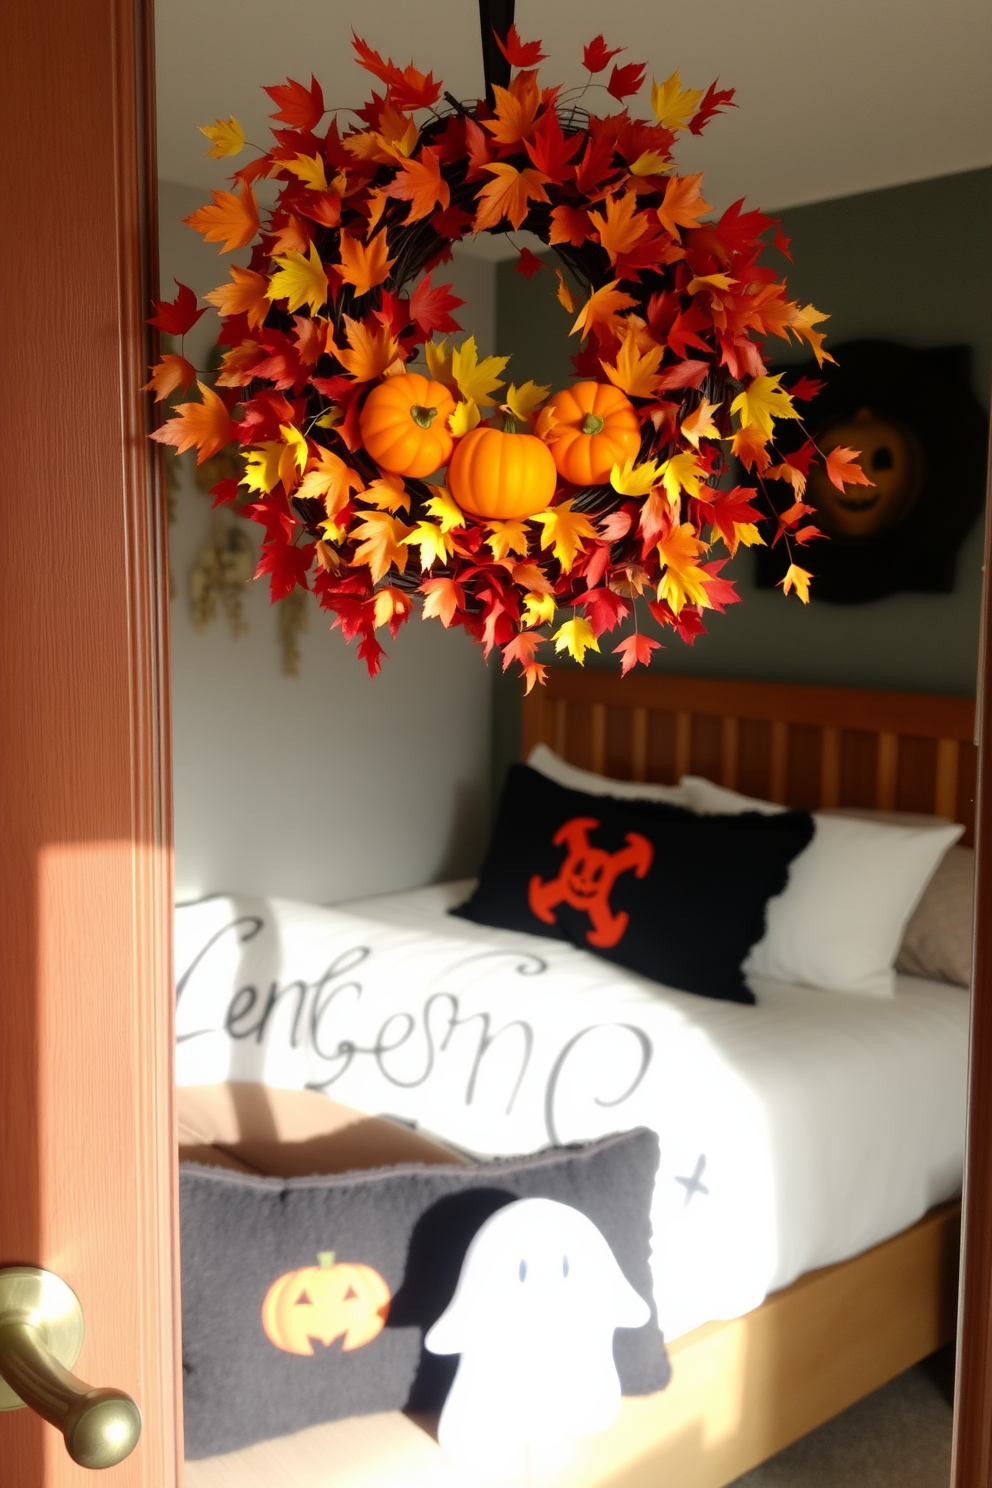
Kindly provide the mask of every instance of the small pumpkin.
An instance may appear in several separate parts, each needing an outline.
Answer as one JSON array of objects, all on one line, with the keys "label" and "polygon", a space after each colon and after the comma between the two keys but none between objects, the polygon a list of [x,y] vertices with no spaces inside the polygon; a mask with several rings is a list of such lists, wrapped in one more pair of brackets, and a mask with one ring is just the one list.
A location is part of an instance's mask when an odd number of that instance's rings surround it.
[{"label": "small pumpkin", "polygon": [[388,1286],[379,1273],[367,1265],[352,1263],[336,1263],[333,1251],[318,1255],[318,1265],[305,1267],[286,1273],[273,1282],[264,1299],[261,1317],[263,1329],[269,1341],[281,1350],[300,1355],[313,1355],[311,1339],[316,1338],[326,1347],[343,1336],[343,1351],[350,1351],[370,1343],[381,1332],[387,1317],[391,1298]]},{"label": "small pumpkin", "polygon": [[524,519],[546,509],[552,500],[557,482],[555,462],[546,444],[536,436],[493,427],[479,426],[465,435],[459,442],[448,466],[447,483],[452,496],[462,510],[474,516],[491,520]]},{"label": "small pumpkin", "polygon": [[368,396],[359,418],[362,445],[382,469],[404,477],[419,478],[432,474],[447,463],[451,455],[454,441],[448,427],[448,419],[455,407],[452,395],[444,385],[417,373],[403,373],[385,378]]},{"label": "small pumpkin", "polygon": [[557,470],[567,481],[578,486],[596,485],[608,482],[614,465],[637,456],[641,441],[641,429],[636,411],[625,394],[611,384],[582,380],[555,394],[547,406],[556,421],[550,448]]}]

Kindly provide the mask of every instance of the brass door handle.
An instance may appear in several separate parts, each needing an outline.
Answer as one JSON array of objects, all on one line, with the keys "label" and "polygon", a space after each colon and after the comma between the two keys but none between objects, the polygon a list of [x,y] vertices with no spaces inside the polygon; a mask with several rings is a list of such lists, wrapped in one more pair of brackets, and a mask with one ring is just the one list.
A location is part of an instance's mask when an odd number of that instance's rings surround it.
[{"label": "brass door handle", "polygon": [[138,1405],[120,1389],[90,1387],[70,1372],[83,1344],[84,1326],[81,1304],[72,1289],[56,1275],[36,1267],[18,1266],[0,1268],[0,1411],[29,1407],[62,1432],[69,1455],[81,1466],[93,1469],[112,1467],[130,1454],[139,1439],[142,1421]]}]

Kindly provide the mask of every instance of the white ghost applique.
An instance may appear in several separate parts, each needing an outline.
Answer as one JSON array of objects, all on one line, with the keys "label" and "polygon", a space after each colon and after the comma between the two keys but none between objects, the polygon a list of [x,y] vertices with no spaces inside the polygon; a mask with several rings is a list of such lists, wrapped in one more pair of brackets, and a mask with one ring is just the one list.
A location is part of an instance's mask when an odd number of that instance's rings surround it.
[{"label": "white ghost applique", "polygon": [[513,1202],[487,1219],[467,1249],[453,1300],[425,1337],[425,1348],[436,1354],[461,1354],[457,1372],[439,1419],[439,1444],[450,1456],[476,1468],[487,1481],[511,1483],[541,1460],[550,1466],[569,1457],[576,1437],[605,1429],[618,1413],[621,1391],[613,1356],[613,1335],[616,1327],[640,1327],[650,1319],[650,1307],[626,1280],[604,1236],[587,1216],[567,1205],[540,1197]]}]

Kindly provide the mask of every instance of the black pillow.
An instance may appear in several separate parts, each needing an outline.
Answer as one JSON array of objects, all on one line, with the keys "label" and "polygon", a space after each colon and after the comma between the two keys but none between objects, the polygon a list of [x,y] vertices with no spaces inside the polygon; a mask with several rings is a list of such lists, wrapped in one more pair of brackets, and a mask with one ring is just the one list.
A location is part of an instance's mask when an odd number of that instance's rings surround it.
[{"label": "black pillow", "polygon": [[812,840],[814,824],[809,812],[703,815],[666,803],[622,800],[566,789],[526,765],[514,765],[509,772],[478,886],[468,901],[451,912],[478,923],[566,940],[674,988],[730,1001],[754,1003],[740,967],[749,950],[764,935],[766,901],[786,888],[789,862]]},{"label": "black pillow", "polygon": [[[646,1394],[665,1388],[671,1373],[654,1305],[650,1267],[650,1209],[659,1157],[656,1134],[641,1128],[578,1146],[550,1149],[532,1156],[461,1166],[416,1165],[286,1180],[191,1164],[180,1166],[180,1193],[185,1445],[187,1459],[203,1458],[341,1417],[398,1409],[439,1411],[455,1373],[457,1357],[438,1357],[423,1350],[423,1335],[449,1304],[470,1239],[490,1215],[517,1198],[546,1197],[578,1208],[600,1228],[630,1285],[651,1305],[651,1320],[641,1328],[615,1331],[614,1354],[624,1394]],[[375,1314],[387,1296],[391,1297],[382,1330]],[[326,1343],[307,1328],[323,1328]]]}]

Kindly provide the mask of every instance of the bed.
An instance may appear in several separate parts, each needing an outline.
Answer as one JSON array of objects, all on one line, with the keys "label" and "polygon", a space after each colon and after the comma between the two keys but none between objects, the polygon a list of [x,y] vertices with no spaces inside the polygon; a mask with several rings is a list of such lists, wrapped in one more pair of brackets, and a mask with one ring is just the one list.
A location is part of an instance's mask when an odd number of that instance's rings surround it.
[{"label": "bed", "polygon": [[[901,979],[893,1003],[760,989],[758,1010],[669,993],[569,946],[450,921],[444,911],[462,892],[456,885],[338,907],[314,939],[295,906],[223,899],[190,908],[179,946],[178,1078],[189,1086],[236,1079],[315,1088],[362,1110],[396,1115],[479,1153],[519,1151],[640,1122],[673,1131],[658,1110],[679,1111],[680,1137],[664,1142],[656,1208],[655,1286],[676,1374],[661,1396],[625,1399],[617,1424],[589,1445],[568,1483],[638,1485],[667,1478],[685,1488],[718,1488],[950,1339],[954,1324],[968,994],[916,978]],[[524,705],[523,748],[545,741],[576,765],[632,781],[674,781],[692,772],[783,804],[931,812],[961,821],[970,837],[975,758],[971,700],[902,694],[559,671]],[[313,1458],[313,1487],[368,1481],[447,1482],[437,1447],[408,1419],[376,1417],[312,1429],[297,1446]],[[193,1488],[264,1480],[265,1445],[187,1468]],[[871,1128],[868,1156],[850,1163],[852,1133]],[[818,1118],[801,1102],[816,1083],[827,1093]],[[886,1047],[900,1050],[886,1075]],[[759,1139],[769,1121],[779,1135]]]}]

